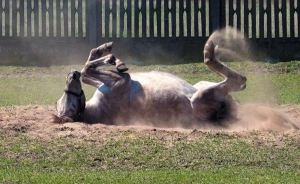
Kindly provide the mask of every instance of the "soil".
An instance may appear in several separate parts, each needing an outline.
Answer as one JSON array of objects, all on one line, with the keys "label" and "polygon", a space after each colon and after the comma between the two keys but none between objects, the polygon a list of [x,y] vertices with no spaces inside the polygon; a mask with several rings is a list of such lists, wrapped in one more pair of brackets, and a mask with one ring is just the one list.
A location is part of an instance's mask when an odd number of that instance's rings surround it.
[{"label": "soil", "polygon": [[[130,130],[131,131],[147,131],[145,132],[155,131],[172,134],[175,132],[190,133],[197,131],[206,131],[217,130],[216,128],[196,129],[184,129],[179,127],[161,128],[142,126],[122,126],[98,124],[89,125],[79,122],[60,124],[55,124],[51,123],[52,115],[56,113],[53,106],[48,106],[33,105],[29,106],[0,107],[0,128],[2,133],[4,132],[8,134],[18,132],[24,133],[29,136],[45,138],[57,137],[70,135],[78,137],[83,136],[96,136],[100,138],[112,133],[122,132]],[[219,130],[230,132],[236,132],[240,133],[247,132],[254,130],[262,131],[271,130],[289,132],[299,132],[299,130],[294,130],[294,128],[289,124],[292,123],[296,126],[300,127],[300,106],[294,105],[289,105],[281,106],[275,109],[259,105],[244,105],[239,114],[239,120],[226,129],[220,128]]]}]

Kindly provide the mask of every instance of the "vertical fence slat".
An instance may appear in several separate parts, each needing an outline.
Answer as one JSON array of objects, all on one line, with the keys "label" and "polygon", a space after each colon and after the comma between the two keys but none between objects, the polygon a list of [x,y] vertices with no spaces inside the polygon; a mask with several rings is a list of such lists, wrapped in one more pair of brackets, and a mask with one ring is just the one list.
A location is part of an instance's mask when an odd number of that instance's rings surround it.
[{"label": "vertical fence slat", "polygon": [[[90,1],[88,7],[89,5],[88,12],[89,16],[87,19],[88,22],[89,20],[89,26],[88,28],[93,30],[89,31],[90,32],[95,32],[93,37],[95,37],[96,41],[99,37],[100,39],[103,35],[103,31],[102,27],[103,23],[102,21],[103,11],[102,1],[92,0],[88,0]],[[99,18],[95,20],[97,21],[92,21],[96,18],[92,18],[94,17],[98,17]],[[105,23],[105,20],[104,21]]]},{"label": "vertical fence slat", "polygon": [[31,23],[32,25],[31,18],[31,2],[28,2],[27,0],[27,37],[31,37],[32,36],[31,32],[32,34],[31,27]]},{"label": "vertical fence slat", "polygon": [[300,0],[297,0],[297,19],[298,23],[297,21],[298,27],[298,41],[300,41]]},{"label": "vertical fence slat", "polygon": [[165,37],[169,37],[169,17],[168,19],[169,15],[169,4],[168,6],[169,1],[168,0],[164,0],[164,33]]},{"label": "vertical fence slat", "polygon": [[[225,12],[226,8],[226,1],[228,0],[224,0],[220,1],[220,10],[224,10],[220,12],[220,26],[221,28],[225,27],[227,23],[226,20],[226,10]],[[203,1],[205,0],[201,0]]]},{"label": "vertical fence slat", "polygon": [[290,37],[293,38],[295,37],[295,32],[294,17],[294,11],[295,13],[294,6],[294,0],[290,0],[290,13],[289,11],[290,15]]},{"label": "vertical fence slat", "polygon": [[68,37],[69,35],[69,28],[68,13],[68,0],[63,0],[63,11],[64,27],[64,37]]},{"label": "vertical fence slat", "polygon": [[172,21],[171,19],[172,29],[172,37],[176,37],[176,23],[177,25],[176,20],[176,0],[172,0],[171,3],[172,3],[171,6],[171,17]]},{"label": "vertical fence slat", "polygon": [[228,7],[229,11],[229,25],[232,26],[233,26],[234,12],[233,5],[233,1],[231,0],[229,0],[229,9]]},{"label": "vertical fence slat", "polygon": [[131,4],[132,6],[132,2],[131,0],[127,0],[127,38],[132,38],[132,21],[131,23],[132,15],[132,8]]},{"label": "vertical fence slat", "polygon": [[298,24],[297,28],[298,27],[297,31],[298,29],[298,41],[300,41],[300,33],[299,35],[300,31],[300,0],[294,0],[297,1],[297,8],[296,6],[297,10],[296,8],[297,14],[297,26]]},{"label": "vertical fence slat", "polygon": [[237,29],[241,30],[241,1],[239,0],[237,1],[236,2],[236,10],[237,24]]},{"label": "vertical fence slat", "polygon": [[279,37],[279,4],[278,0],[274,0],[274,10],[275,26],[275,39],[278,39]]},{"label": "vertical fence slat", "polygon": [[49,18],[48,23],[49,31],[49,35],[48,35],[49,37],[53,37],[54,28],[53,13],[53,0],[49,0],[48,14]]},{"label": "vertical fence slat", "polygon": [[41,20],[42,24],[42,37],[46,37],[46,14],[48,10],[46,8],[46,1],[41,1],[42,13],[41,12],[42,16],[42,22]]},{"label": "vertical fence slat", "polygon": [[134,37],[137,38],[139,37],[139,28],[140,30],[139,25],[139,14],[140,12],[138,4],[138,0],[135,0],[134,3]]},{"label": "vertical fence slat", "polygon": [[17,36],[17,10],[18,12],[17,6],[17,2],[15,1],[10,2],[12,3],[12,26],[11,24],[12,30],[12,36],[15,37]]},{"label": "vertical fence slat", "polygon": [[10,36],[9,32],[10,30],[9,31],[10,27],[9,22],[10,18],[9,13],[9,0],[5,0],[5,36],[9,37]]},{"label": "vertical fence slat", "polygon": [[124,16],[125,12],[124,1],[122,0],[120,0],[120,8],[119,6],[120,12],[120,20],[119,18],[120,22],[120,37],[123,38],[124,36]]},{"label": "vertical fence slat", "polygon": [[280,36],[280,30],[279,21],[280,23],[279,19],[279,15],[281,12],[281,10],[279,10],[279,0],[274,0],[275,8],[274,6],[275,18],[275,37],[278,39]]},{"label": "vertical fence slat", "polygon": [[56,33],[57,37],[61,37],[61,11],[60,0],[56,0]]},{"label": "vertical fence slat", "polygon": [[24,12],[24,0],[20,0],[19,8],[20,22],[20,37],[24,37],[24,15],[25,17]]},{"label": "vertical fence slat", "polygon": [[73,1],[75,0],[71,1],[71,13],[70,11],[71,19],[71,37],[75,37],[75,16],[76,12],[75,5],[75,1]]},{"label": "vertical fence slat", "polygon": [[184,7],[183,0],[180,0],[179,3],[179,37],[183,37],[184,33],[184,19],[183,21]]},{"label": "vertical fence slat", "polygon": [[[87,0],[86,7],[86,12],[87,19],[86,17],[87,25],[86,23],[87,28],[86,30],[90,48],[94,48],[98,46],[98,35],[102,35],[101,29],[99,30],[98,30],[98,26],[101,25],[101,20],[100,23],[97,21],[95,21],[91,18],[96,17],[98,17],[97,11],[99,11],[99,6],[102,3],[96,0]],[[102,18],[103,17],[99,16],[99,19],[102,20]],[[98,32],[99,31],[99,34]]]},{"label": "vertical fence slat", "polygon": [[34,0],[34,11],[33,9],[34,15],[34,33],[35,37],[39,37],[40,33],[39,30],[40,32],[39,17],[39,0]]},{"label": "vertical fence slat", "polygon": [[283,38],[287,38],[287,20],[286,22],[287,15],[287,11],[286,0],[282,0],[282,26],[283,34]]},{"label": "vertical fence slat", "polygon": [[252,38],[256,38],[256,22],[257,24],[256,19],[256,9],[257,11],[256,5],[256,1],[254,0],[252,0],[252,4],[251,8],[252,6],[251,13],[251,18],[252,26],[251,24],[252,28]]},{"label": "vertical fence slat", "polygon": [[156,3],[156,7],[157,21],[157,37],[159,37],[160,39],[161,35],[161,2],[157,0]]},{"label": "vertical fence slat", "polygon": [[77,19],[78,23],[77,21],[78,27],[78,37],[83,38],[83,10],[82,1],[78,1],[77,14],[78,12],[78,21]]},{"label": "vertical fence slat", "polygon": [[244,0],[244,31],[245,37],[249,37],[249,20],[248,22],[249,17],[249,13],[248,0]]},{"label": "vertical fence slat", "polygon": [[186,26],[187,32],[187,37],[191,37],[191,1],[186,1],[186,8],[187,22],[186,21],[187,28]]},{"label": "vertical fence slat", "polygon": [[271,7],[271,0],[267,0],[267,35],[268,39],[271,39],[272,37],[272,22]]},{"label": "vertical fence slat", "polygon": [[259,38],[262,39],[264,38],[264,29],[265,25],[264,18],[265,13],[264,10],[264,1],[259,1]]},{"label": "vertical fence slat", "polygon": [[3,26],[2,17],[3,9],[2,4],[2,0],[0,0],[0,7],[1,5],[0,12],[0,36],[1,38],[3,33],[2,30]]},{"label": "vertical fence slat", "polygon": [[49,35],[46,36],[53,37],[54,28],[53,13],[53,0],[49,0],[49,5],[47,13],[48,12],[49,19],[48,21]]},{"label": "vertical fence slat", "polygon": [[105,0],[105,25],[104,23],[105,29],[104,28],[105,32],[105,37],[109,37],[109,33],[110,19],[110,5],[109,7],[110,2],[109,0]]},{"label": "vertical fence slat", "polygon": [[49,37],[53,37],[54,35],[54,26],[53,11],[53,0],[49,0],[49,6],[48,10],[49,18],[49,24],[48,22],[49,26]]},{"label": "vertical fence slat", "polygon": [[[210,28],[210,32],[212,32],[216,30],[220,29],[220,1],[218,0],[210,0],[209,9],[210,25],[211,23]],[[233,9],[232,10],[233,12]]]},{"label": "vertical fence slat", "polygon": [[207,15],[206,8],[206,0],[201,0],[201,23],[202,33],[202,37],[206,36],[207,32],[206,34],[206,15],[207,17],[206,13]]},{"label": "vertical fence slat", "polygon": [[116,7],[117,8],[116,0],[112,0],[112,7],[111,11],[112,17],[112,24],[111,22],[112,26],[112,37],[114,38],[118,37],[116,36],[117,34],[117,23],[116,25],[117,19],[117,13],[116,9],[117,11]]},{"label": "vertical fence slat", "polygon": [[149,2],[149,27],[150,31],[149,29],[150,38],[153,38],[154,36],[154,12],[157,10],[155,9],[154,8],[153,0],[152,0],[150,1]]},{"label": "vertical fence slat", "polygon": [[143,0],[141,5],[141,9],[140,12],[141,10],[142,20],[142,37],[145,38],[146,36],[147,31],[146,28],[146,1]]},{"label": "vertical fence slat", "polygon": [[199,22],[198,16],[199,10],[199,0],[194,0],[194,13],[193,11],[194,15],[194,37],[199,37],[199,26],[198,22]]}]

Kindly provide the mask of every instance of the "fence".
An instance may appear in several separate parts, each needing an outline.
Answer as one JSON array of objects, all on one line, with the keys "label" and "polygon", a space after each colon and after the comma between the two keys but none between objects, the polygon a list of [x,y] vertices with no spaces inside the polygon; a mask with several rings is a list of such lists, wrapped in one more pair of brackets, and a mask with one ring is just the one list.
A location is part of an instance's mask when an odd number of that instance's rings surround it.
[{"label": "fence", "polygon": [[29,64],[84,63],[91,48],[108,41],[115,41],[114,53],[122,59],[128,61],[154,61],[167,63],[172,62],[195,62],[202,61],[202,50],[205,42],[214,30],[227,26],[232,26],[240,30],[245,37],[250,40],[257,50],[262,50],[266,55],[261,57],[278,59],[283,61],[287,60],[300,59],[300,41],[299,37],[300,1],[296,0],[101,0],[13,0],[0,0],[0,51],[1,55],[0,64],[10,64],[14,63]]}]

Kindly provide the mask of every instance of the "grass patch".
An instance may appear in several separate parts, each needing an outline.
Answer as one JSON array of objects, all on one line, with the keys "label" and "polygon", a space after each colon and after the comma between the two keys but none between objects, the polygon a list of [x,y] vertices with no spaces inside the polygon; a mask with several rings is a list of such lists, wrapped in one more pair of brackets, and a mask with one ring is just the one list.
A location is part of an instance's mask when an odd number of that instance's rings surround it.
[{"label": "grass patch", "polygon": [[[240,167],[236,168],[227,168],[207,169],[199,171],[194,171],[186,169],[180,170],[172,170],[174,169],[167,170],[145,171],[102,171],[96,170],[83,173],[81,170],[62,171],[43,173],[31,173],[26,176],[22,173],[24,172],[16,173],[18,177],[13,176],[1,181],[4,183],[53,183],[55,180],[55,183],[129,183],[194,183],[240,183],[244,182],[249,183],[297,183],[300,179],[300,178],[290,171],[284,172],[273,171],[254,168],[256,169],[245,167],[246,168]],[[18,179],[21,174],[25,178]]]},{"label": "grass patch", "polygon": [[[50,181],[58,183],[96,183],[100,181],[106,183],[129,183],[133,181],[137,183],[164,183],[217,182],[225,183],[232,182],[248,182],[252,183],[284,181],[290,183],[300,180],[300,166],[298,159],[300,154],[299,143],[299,136],[293,137],[277,133],[263,134],[268,138],[279,137],[279,141],[272,141],[262,139],[263,133],[250,133],[244,136],[234,134],[206,132],[195,132],[191,134],[177,133],[174,139],[167,138],[168,134],[160,132],[136,132],[128,131],[112,134],[100,139],[91,138],[83,139],[70,136],[55,138],[48,141],[38,138],[31,138],[21,133],[17,133],[10,137],[1,136],[0,159],[0,181],[5,182],[40,183],[46,183]],[[247,136],[251,136],[250,142]],[[2,130],[1,135],[5,135]]]},{"label": "grass patch", "polygon": [[[49,105],[53,104],[62,94],[65,83],[65,76],[69,73],[71,69],[81,70],[82,66],[76,65],[68,66],[33,67],[0,66],[0,84],[2,88],[0,95],[0,106],[7,106],[33,104]],[[254,102],[256,103],[279,104],[300,104],[300,99],[298,91],[300,91],[299,83],[300,79],[299,70],[300,72],[300,61],[293,61],[291,62],[274,64],[251,62],[232,62],[227,64],[234,69],[247,76],[248,79],[246,91],[235,93],[233,95],[236,100],[242,103]],[[143,66],[133,65],[129,65],[131,72],[148,71],[155,70],[169,72],[174,74],[184,79],[189,83],[194,84],[202,80],[218,82],[224,79],[213,73],[202,63],[194,63],[192,64],[164,65],[147,65]],[[95,88],[84,84],[83,87],[88,99],[91,97],[95,90]]]},{"label": "grass patch", "polygon": [[[204,132],[199,131],[186,133],[148,130],[139,132],[130,130],[113,132],[103,135],[92,132],[87,135],[73,136],[72,131],[64,136],[52,137],[33,137],[24,132],[15,130],[10,128],[0,127],[0,183],[298,183],[300,179],[300,165],[299,161],[300,153],[300,134],[287,134],[275,132],[248,132],[244,133]],[[30,104],[51,105],[61,96],[64,88],[66,74],[73,68],[79,70],[83,66],[71,65],[71,66],[33,67],[22,67],[0,66],[0,85],[2,86],[0,96],[0,106],[28,105]],[[299,94],[300,88],[299,83],[300,79],[298,60],[290,63],[269,64],[265,63],[226,63],[231,67],[244,74],[248,77],[247,89],[243,92],[235,93],[234,98],[243,103],[250,102],[284,104],[300,104]],[[130,65],[130,71],[146,71],[155,70],[171,72],[193,84],[201,80],[218,81],[223,80],[218,76],[212,73],[202,64],[183,64],[181,65],[148,65],[144,66]],[[95,89],[89,86],[84,85],[86,96],[90,98]]]}]

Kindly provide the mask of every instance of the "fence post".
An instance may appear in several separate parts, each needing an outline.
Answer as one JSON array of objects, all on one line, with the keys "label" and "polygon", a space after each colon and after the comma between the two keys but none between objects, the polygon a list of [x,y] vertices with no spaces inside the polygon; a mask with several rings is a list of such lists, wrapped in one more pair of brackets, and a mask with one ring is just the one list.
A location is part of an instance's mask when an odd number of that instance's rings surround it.
[{"label": "fence post", "polygon": [[87,23],[87,33],[89,45],[92,49],[93,48],[97,47],[97,0],[88,0],[87,7],[87,15],[86,19]]},{"label": "fence post", "polygon": [[220,29],[221,27],[220,19],[221,11],[220,1],[224,1],[222,0],[210,0],[209,7],[210,26],[210,33],[214,32],[216,30]]}]

